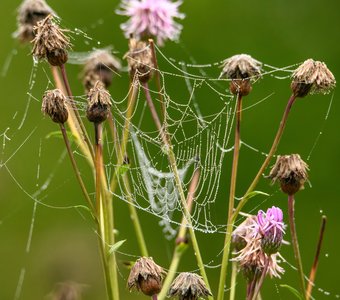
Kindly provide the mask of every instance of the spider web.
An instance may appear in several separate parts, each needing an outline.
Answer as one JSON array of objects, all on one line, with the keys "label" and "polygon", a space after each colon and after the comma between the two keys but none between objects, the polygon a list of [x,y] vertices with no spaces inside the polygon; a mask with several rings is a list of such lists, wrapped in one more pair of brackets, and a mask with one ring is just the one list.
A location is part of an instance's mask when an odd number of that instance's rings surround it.
[{"label": "spider web", "polygon": [[[194,230],[208,234],[224,233],[226,225],[217,223],[214,211],[221,187],[224,183],[221,180],[227,155],[230,159],[233,148],[233,130],[235,106],[234,98],[227,92],[228,81],[209,74],[220,66],[223,60],[206,64],[199,64],[190,56],[190,62],[183,62],[167,56],[166,51],[156,48],[160,66],[159,72],[161,76],[162,90],[158,91],[153,84],[148,85],[155,107],[160,107],[162,97],[165,101],[167,110],[166,121],[178,165],[180,178],[186,195],[195,169],[200,169],[200,179],[195,194],[195,202],[191,213]],[[137,104],[134,109],[128,142],[127,153],[130,163],[128,175],[131,182],[133,203],[138,209],[159,217],[159,223],[167,239],[172,239],[176,236],[183,212],[183,208],[162,140],[154,124],[150,123],[150,115],[146,104],[142,86],[138,86]],[[76,209],[81,212],[83,205],[56,206],[45,203],[53,183],[54,177],[66,155],[64,149],[51,172],[42,180],[40,171],[41,166],[40,159],[45,140],[40,139],[36,175],[37,188],[31,193],[32,187],[28,189],[10,165],[11,160],[15,160],[18,152],[29,143],[37,127],[42,126],[42,122],[31,127],[27,120],[32,112],[32,101],[40,102],[40,93],[34,89],[37,76],[45,78],[46,88],[52,88],[53,84],[44,65],[33,62],[27,93],[27,103],[22,116],[17,116],[17,111],[13,116],[11,126],[2,129],[1,169],[5,171],[23,193],[34,202],[30,227],[25,252],[30,253],[37,208],[40,204],[51,209]],[[126,119],[126,102],[129,94],[125,94],[122,98],[112,98],[112,111],[118,132],[122,132]],[[296,65],[292,65],[281,68],[265,64],[263,76],[281,80],[287,79]],[[105,132],[107,137],[105,168],[108,180],[112,179],[115,167],[113,142],[108,139],[109,133]],[[20,298],[26,271],[26,266],[21,269],[14,299]],[[74,29],[74,35],[85,40],[85,44],[94,43],[100,46],[100,42],[95,40],[79,29]],[[260,160],[267,152],[242,140],[242,145],[257,155]],[[84,116],[86,105],[86,95],[77,95],[74,99],[80,112]],[[112,192],[115,198],[128,202],[126,195],[121,192],[123,183],[119,176],[118,184],[120,188]],[[202,95],[209,92],[209,99],[214,105],[210,108],[200,105]],[[272,93],[254,103],[242,109],[247,110],[272,99]],[[73,53],[70,60],[76,63],[81,63],[87,54]],[[222,256],[218,253],[213,255],[206,267],[215,268],[220,266],[213,263]],[[322,135],[322,128],[309,152],[309,160]],[[261,200],[251,211],[255,211],[273,195]],[[331,98],[324,120],[327,121],[331,109],[333,98]],[[79,150],[74,149],[78,159],[86,161]],[[6,62],[3,72],[4,77],[10,66],[10,62]],[[321,288],[316,288],[321,293],[327,295],[330,293]],[[16,138],[19,131],[24,131],[24,137]],[[15,147],[15,151],[7,149],[12,142]],[[286,262],[293,270],[295,265]],[[339,298],[338,294],[333,294],[334,298]],[[13,50],[13,56],[17,50]]]}]

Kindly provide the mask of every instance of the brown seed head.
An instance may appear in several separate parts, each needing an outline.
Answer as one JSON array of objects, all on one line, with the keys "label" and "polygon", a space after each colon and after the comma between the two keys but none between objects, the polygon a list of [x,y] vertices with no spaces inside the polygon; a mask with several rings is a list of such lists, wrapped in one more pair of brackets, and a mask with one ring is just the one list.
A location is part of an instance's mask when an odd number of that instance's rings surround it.
[{"label": "brown seed head", "polygon": [[46,299],[51,300],[78,300],[82,299],[81,295],[83,290],[86,286],[81,284],[69,281],[65,281],[67,282],[62,282],[58,283],[55,285],[53,290],[46,298]]},{"label": "brown seed head", "polygon": [[272,183],[274,183],[278,180],[280,183],[282,191],[287,194],[292,195],[304,188],[304,184],[308,177],[307,171],[309,170],[308,165],[300,158],[299,154],[292,154],[290,155],[278,156],[276,162],[271,171],[268,177],[272,179]]},{"label": "brown seed head", "polygon": [[155,264],[152,258],[142,257],[136,261],[130,272],[128,280],[128,286],[129,290],[135,289],[139,291],[148,296],[152,296],[158,294],[162,287],[162,283],[163,277],[165,273],[163,269],[159,266]]},{"label": "brown seed head", "polygon": [[247,241],[246,240],[249,236],[253,230],[254,227],[257,226],[256,220],[256,216],[251,215],[247,217],[245,221],[244,221],[239,225],[237,227],[233,232],[232,235],[232,244],[235,249],[237,252],[243,249],[247,245]]},{"label": "brown seed head", "polygon": [[262,63],[256,60],[249,55],[245,54],[241,54],[239,55],[235,55],[223,61],[223,69],[219,77],[225,77],[232,80],[230,84],[230,90],[234,95],[239,94],[242,96],[248,95],[251,91],[251,82],[259,78],[261,74]]},{"label": "brown seed head", "polygon": [[36,35],[32,42],[34,43],[32,51],[33,56],[38,59],[47,59],[50,64],[54,66],[60,66],[67,62],[68,56],[67,49],[70,48],[70,39],[62,32],[66,30],[60,29],[58,25],[53,21],[53,16],[49,15],[43,20],[38,22],[38,25],[34,27],[35,33]]},{"label": "brown seed head", "polygon": [[89,92],[87,96],[88,98],[88,106],[86,112],[88,120],[95,123],[100,123],[106,120],[108,116],[110,109],[111,105],[111,101],[109,92],[105,89],[104,85],[101,81],[97,81],[93,88]]},{"label": "brown seed head", "polygon": [[88,92],[93,86],[99,80],[103,82],[106,89],[111,85],[113,75],[121,69],[121,65],[119,60],[115,57],[107,50],[102,49],[100,50],[96,50],[92,52],[86,61],[82,74],[83,82],[85,88]]},{"label": "brown seed head", "polygon": [[43,113],[49,115],[54,122],[63,124],[67,121],[68,117],[68,111],[66,105],[66,98],[62,91],[58,89],[53,89],[55,90],[48,90],[44,93],[42,103],[42,109],[41,109]]},{"label": "brown seed head", "polygon": [[315,61],[312,59],[308,59],[296,69],[293,73],[291,86],[292,90],[296,97],[304,97],[309,93],[313,94],[316,93],[327,94],[335,87],[336,83],[335,77],[332,73],[327,67],[325,63],[319,61]]},{"label": "brown seed head", "polygon": [[37,22],[42,20],[50,14],[56,15],[51,8],[47,4],[44,0],[24,0],[18,9],[18,14],[17,18],[18,28],[14,35],[16,37],[23,43],[31,41],[35,36],[33,28],[37,25]]},{"label": "brown seed head", "polygon": [[201,297],[205,297],[213,295],[207,288],[202,278],[198,275],[194,273],[184,272],[178,275],[171,285],[168,294],[169,297],[177,297],[181,300],[196,300]]},{"label": "brown seed head", "polygon": [[152,58],[152,52],[150,48],[145,41],[139,41],[133,38],[131,38],[129,42],[129,52],[125,54],[124,58],[126,58],[129,66],[129,70],[131,78],[135,78],[136,75],[140,82],[146,82],[152,77],[153,71],[154,66]]}]

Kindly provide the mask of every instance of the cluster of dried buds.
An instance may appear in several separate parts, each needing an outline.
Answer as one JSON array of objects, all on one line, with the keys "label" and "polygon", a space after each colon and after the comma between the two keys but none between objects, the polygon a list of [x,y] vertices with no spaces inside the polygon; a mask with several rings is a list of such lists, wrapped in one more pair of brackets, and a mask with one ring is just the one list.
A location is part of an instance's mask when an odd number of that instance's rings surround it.
[{"label": "cluster of dried buds", "polygon": [[236,228],[233,233],[233,244],[235,251],[235,257],[233,260],[239,262],[239,267],[248,282],[248,298],[251,299],[257,285],[262,283],[258,282],[261,276],[279,277],[285,270],[277,264],[282,258],[278,251],[279,251],[282,244],[283,238],[285,231],[285,226],[283,222],[283,214],[280,208],[272,206],[274,207],[268,209],[267,212],[260,210],[256,216],[252,215],[248,216],[245,221]]},{"label": "cluster of dried buds", "polygon": [[[162,290],[162,282],[165,272],[162,267],[158,266],[153,260],[152,258],[142,257],[136,261],[130,272],[127,285],[130,290],[134,289],[141,292],[146,295],[154,297],[156,295]],[[202,278],[195,273],[183,272],[176,277],[169,289],[168,293],[168,297],[176,297],[180,300],[197,300],[201,297],[206,297],[211,295],[211,293],[207,288]]]}]

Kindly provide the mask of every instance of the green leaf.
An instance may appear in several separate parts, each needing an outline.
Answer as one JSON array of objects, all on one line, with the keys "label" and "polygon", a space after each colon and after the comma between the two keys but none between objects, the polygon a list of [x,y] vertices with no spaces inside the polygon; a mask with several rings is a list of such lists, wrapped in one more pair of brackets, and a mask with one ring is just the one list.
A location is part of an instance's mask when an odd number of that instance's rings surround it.
[{"label": "green leaf", "polygon": [[[48,133],[45,138],[47,139],[52,138],[56,138],[63,139],[63,136],[61,131],[54,131],[49,133]],[[67,135],[70,141],[73,142],[75,141],[75,138],[71,131],[67,131]]]},{"label": "green leaf", "polygon": [[118,168],[118,174],[120,175],[124,175],[130,168],[130,164],[124,164],[119,167]]},{"label": "green leaf", "polygon": [[109,252],[110,256],[112,254],[119,249],[122,245],[123,244],[124,244],[126,240],[121,240],[110,246]]},{"label": "green leaf", "polygon": [[296,298],[301,300],[303,299],[300,293],[294,288],[290,286],[285,284],[281,284],[280,287],[288,289],[292,294],[296,296]]},{"label": "green leaf", "polygon": [[254,191],[252,192],[248,194],[247,194],[246,198],[249,199],[259,195],[268,196],[270,195],[266,193],[261,191]]}]

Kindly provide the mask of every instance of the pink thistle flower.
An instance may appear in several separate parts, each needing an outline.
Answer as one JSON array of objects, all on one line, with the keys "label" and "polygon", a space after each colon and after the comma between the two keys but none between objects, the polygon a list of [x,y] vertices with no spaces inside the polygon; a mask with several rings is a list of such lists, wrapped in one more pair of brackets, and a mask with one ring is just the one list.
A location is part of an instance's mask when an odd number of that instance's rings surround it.
[{"label": "pink thistle flower", "polygon": [[163,45],[165,40],[169,39],[173,41],[178,39],[183,26],[175,22],[174,18],[184,19],[185,15],[179,12],[178,8],[182,3],[182,1],[171,2],[170,0],[122,0],[121,9],[117,10],[116,13],[130,17],[128,21],[120,25],[124,33],[127,38],[134,34],[136,38],[143,38],[153,36],[156,38],[159,45]]}]

